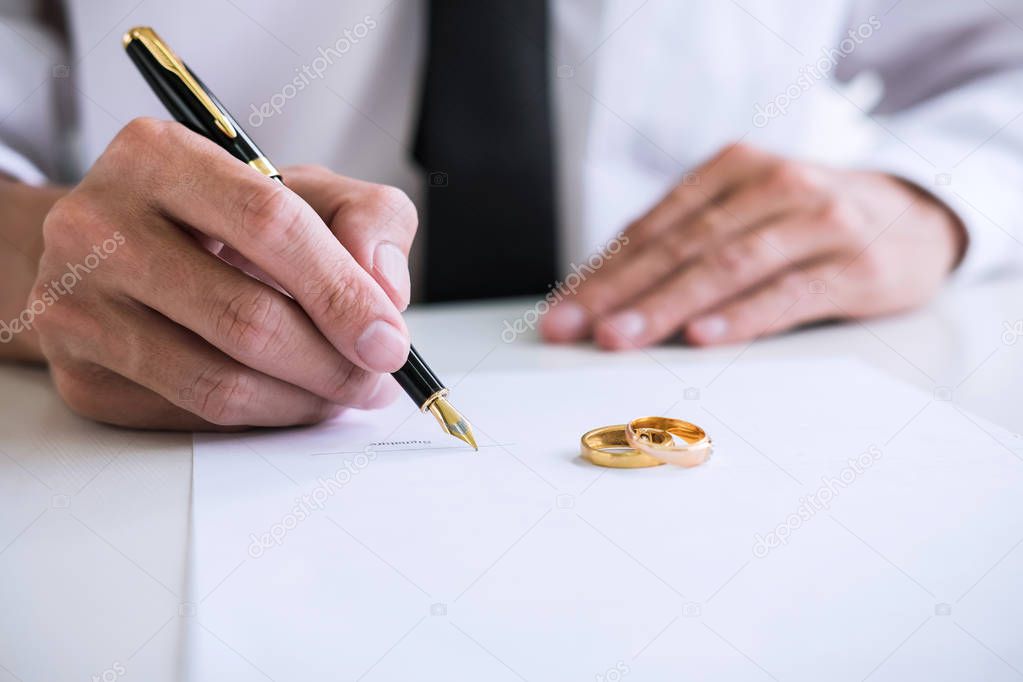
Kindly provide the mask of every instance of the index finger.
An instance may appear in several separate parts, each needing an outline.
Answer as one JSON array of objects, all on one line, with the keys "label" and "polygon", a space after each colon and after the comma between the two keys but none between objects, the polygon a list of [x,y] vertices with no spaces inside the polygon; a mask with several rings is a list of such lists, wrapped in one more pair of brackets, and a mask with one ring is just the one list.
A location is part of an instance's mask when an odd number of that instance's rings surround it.
[{"label": "index finger", "polygon": [[630,225],[625,233],[638,244],[642,244],[656,237],[672,226],[692,216],[707,205],[762,172],[777,159],[770,154],[744,143],[739,142],[724,147],[718,153],[683,176],[682,181],[674,186],[666,195],[645,214]]}]

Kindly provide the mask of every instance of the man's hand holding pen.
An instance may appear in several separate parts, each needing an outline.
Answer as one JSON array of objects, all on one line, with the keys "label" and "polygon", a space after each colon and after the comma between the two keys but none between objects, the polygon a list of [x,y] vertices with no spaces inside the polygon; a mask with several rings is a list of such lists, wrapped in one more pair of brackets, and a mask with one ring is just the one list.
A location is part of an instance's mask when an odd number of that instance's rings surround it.
[{"label": "man's hand holding pen", "polygon": [[[32,292],[55,308],[37,330],[39,351],[49,360],[57,389],[68,404],[82,415],[120,425],[155,428],[274,426],[314,423],[332,416],[343,407],[374,408],[389,404],[399,386],[423,412],[431,412],[444,432],[478,449],[470,424],[447,399],[449,391],[411,344],[401,313],[410,302],[408,256],[418,223],[416,208],[400,189],[344,178],[317,166],[294,167],[294,189],[207,87],[150,27],[138,26],[125,33],[121,41],[129,57],[177,123],[138,118],[119,132],[79,185],[50,209],[42,229],[45,242]],[[103,259],[117,255],[105,273],[69,305],[53,292],[62,261],[83,250],[89,239],[103,243]]]},{"label": "man's hand holding pen", "polygon": [[130,426],[194,429],[248,425],[284,425],[317,422],[345,407],[379,407],[392,401],[399,391],[389,374],[404,365],[409,353],[409,336],[400,313],[409,303],[407,256],[417,225],[416,209],[400,190],[342,177],[313,166],[288,169],[289,188],[267,179],[177,123],[138,118],[123,129],[89,173],[48,215],[44,228],[45,246],[32,298],[42,298],[64,274],[117,232],[120,244],[68,296],[60,297],[34,323],[61,397],[78,413],[103,421]]}]

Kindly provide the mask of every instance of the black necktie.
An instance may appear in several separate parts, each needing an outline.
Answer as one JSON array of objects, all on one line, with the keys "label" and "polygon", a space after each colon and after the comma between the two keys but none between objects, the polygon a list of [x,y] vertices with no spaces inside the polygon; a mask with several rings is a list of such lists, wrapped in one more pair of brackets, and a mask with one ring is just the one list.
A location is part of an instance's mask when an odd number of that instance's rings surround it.
[{"label": "black necktie", "polygon": [[547,8],[545,0],[430,0],[427,60],[414,154],[428,176],[426,201],[421,211],[426,233],[425,300],[432,301],[545,293],[556,277],[555,221],[547,50]]}]

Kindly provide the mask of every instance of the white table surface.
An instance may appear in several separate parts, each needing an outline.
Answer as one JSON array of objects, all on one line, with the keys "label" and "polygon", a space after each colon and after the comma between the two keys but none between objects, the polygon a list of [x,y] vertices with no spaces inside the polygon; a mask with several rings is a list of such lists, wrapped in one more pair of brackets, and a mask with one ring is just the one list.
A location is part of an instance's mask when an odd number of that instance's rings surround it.
[{"label": "white table surface", "polygon": [[[192,455],[189,435],[116,430],[87,422],[70,414],[52,391],[45,370],[8,366],[0,370],[0,682],[87,679],[161,680],[182,678],[181,654],[186,626],[194,608],[185,598],[189,577],[189,538]],[[585,347],[544,347],[529,333],[509,344],[501,339],[505,321],[519,319],[533,304],[528,301],[412,309],[407,317],[417,345],[438,372],[621,364],[633,366],[698,360],[718,364],[724,374],[738,357],[798,359],[810,356],[851,355],[1016,432],[1023,432],[1023,337],[1016,336],[1023,328],[1023,280],[1006,280],[964,289],[950,289],[924,310],[889,319],[827,326],[750,344],[705,351],[674,346],[615,356]],[[1023,660],[1006,659],[996,648],[977,640],[976,655],[1022,678]],[[1019,565],[1023,551],[1016,543],[989,570]]]}]

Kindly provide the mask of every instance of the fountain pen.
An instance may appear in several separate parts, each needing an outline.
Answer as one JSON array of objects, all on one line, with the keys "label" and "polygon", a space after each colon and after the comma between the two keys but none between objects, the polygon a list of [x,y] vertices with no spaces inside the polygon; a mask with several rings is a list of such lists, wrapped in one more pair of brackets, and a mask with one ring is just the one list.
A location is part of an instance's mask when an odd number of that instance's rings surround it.
[{"label": "fountain pen", "polygon": [[[123,35],[123,44],[129,56],[154,92],[175,119],[193,131],[215,142],[238,159],[274,181],[284,183],[282,176],[215,96],[150,27],[134,27]],[[410,353],[405,364],[393,375],[404,390],[422,411],[432,413],[445,432],[479,450],[470,425],[448,400],[448,390],[427,365],[414,347],[410,347]]]}]

